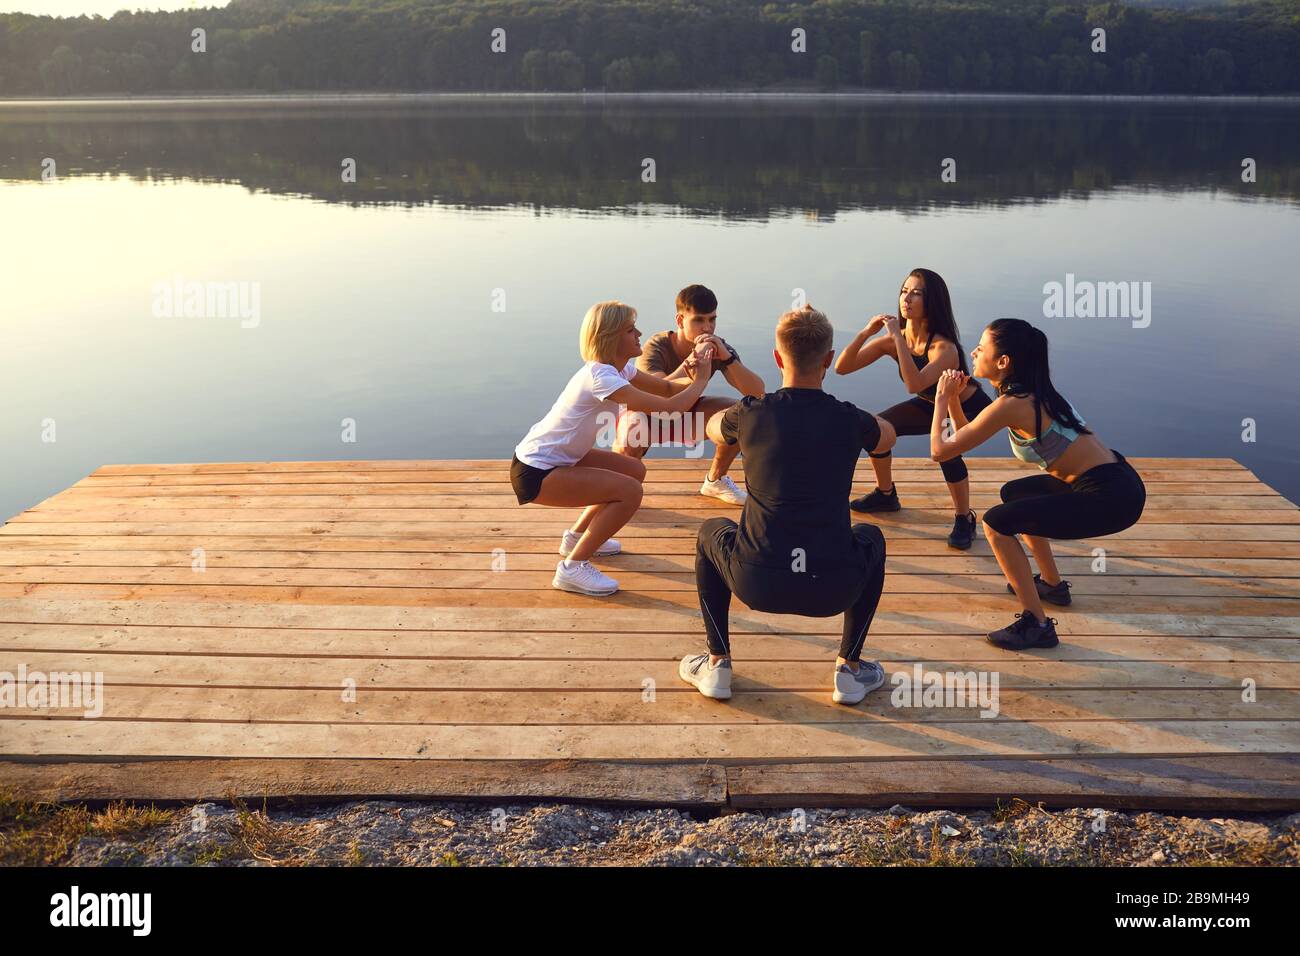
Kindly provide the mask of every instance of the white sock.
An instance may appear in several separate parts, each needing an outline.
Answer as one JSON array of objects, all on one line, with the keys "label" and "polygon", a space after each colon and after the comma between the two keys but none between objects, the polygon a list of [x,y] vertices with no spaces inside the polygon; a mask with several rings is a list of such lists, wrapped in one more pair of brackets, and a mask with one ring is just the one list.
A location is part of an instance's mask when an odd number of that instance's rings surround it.
[{"label": "white sock", "polygon": [[570,569],[574,568],[581,563],[566,557],[562,562],[566,569]]}]

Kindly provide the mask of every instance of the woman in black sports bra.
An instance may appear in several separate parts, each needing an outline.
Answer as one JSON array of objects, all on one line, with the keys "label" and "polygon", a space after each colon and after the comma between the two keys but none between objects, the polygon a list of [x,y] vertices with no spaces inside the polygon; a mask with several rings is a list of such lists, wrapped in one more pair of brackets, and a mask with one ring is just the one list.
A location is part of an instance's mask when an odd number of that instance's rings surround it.
[{"label": "woman in black sports bra", "polygon": [[[880,417],[891,422],[898,436],[930,434],[937,383],[944,370],[968,371],[946,284],[936,272],[918,268],[909,273],[899,293],[900,316],[877,315],[839,355],[834,365],[838,374],[848,374],[869,365],[885,355],[897,360],[901,379],[914,397],[880,413]],[[947,544],[964,551],[972,546],[977,521],[970,507],[968,471],[960,456],[940,464],[954,504],[955,520]],[[865,513],[897,511],[901,507],[893,480],[889,451],[879,455],[870,453],[878,487],[871,493],[850,503],[852,510]],[[977,381],[972,380],[964,389],[960,401],[969,421],[992,401]]]}]

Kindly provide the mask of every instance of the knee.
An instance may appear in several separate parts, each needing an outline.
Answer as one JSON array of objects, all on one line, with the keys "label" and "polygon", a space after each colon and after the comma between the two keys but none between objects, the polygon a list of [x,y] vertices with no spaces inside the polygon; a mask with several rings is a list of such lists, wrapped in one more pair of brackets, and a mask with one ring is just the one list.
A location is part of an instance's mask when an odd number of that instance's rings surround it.
[{"label": "knee", "polygon": [[635,507],[639,507],[643,499],[644,489],[640,481],[630,476],[626,476],[626,480],[620,482],[619,491],[619,500],[623,503]]},{"label": "knee", "polygon": [[728,518],[718,516],[703,521],[697,533],[697,553],[712,546],[713,542],[717,540],[719,534],[724,531],[736,527],[735,522]]},{"label": "knee", "polygon": [[639,484],[644,482],[647,474],[647,469],[643,461],[640,456],[634,456],[630,458],[630,463],[633,467],[629,469],[631,475]]},{"label": "knee", "polygon": [[697,540],[703,540],[710,539],[720,530],[729,527],[734,526],[734,522],[730,519],[720,516],[715,516],[702,522],[697,533]]},{"label": "knee", "polygon": [[960,456],[941,462],[941,470],[947,483],[956,483],[965,480],[968,476],[968,471],[963,459]]},{"label": "knee", "polygon": [[880,529],[874,525],[866,523],[860,523],[853,526],[853,534],[860,546],[867,554],[872,567],[878,566],[883,567],[886,557],[887,550],[885,537]]},{"label": "knee", "polygon": [[996,506],[986,511],[983,517],[982,523],[987,539],[991,540],[997,538],[1014,537],[1014,531],[1010,530],[1010,526],[1007,521],[1007,516],[1003,506]]},{"label": "knee", "polygon": [[884,535],[880,528],[870,523],[863,522],[853,525],[854,534],[864,543],[878,549],[883,553],[886,545]]}]

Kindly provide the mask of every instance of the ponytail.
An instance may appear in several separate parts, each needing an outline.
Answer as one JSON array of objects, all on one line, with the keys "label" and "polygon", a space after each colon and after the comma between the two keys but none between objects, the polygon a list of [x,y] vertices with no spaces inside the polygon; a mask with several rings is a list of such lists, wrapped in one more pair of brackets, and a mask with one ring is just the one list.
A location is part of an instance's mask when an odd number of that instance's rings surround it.
[{"label": "ponytail", "polygon": [[989,330],[996,353],[1009,356],[1011,363],[1011,375],[998,386],[999,393],[1032,398],[1035,411],[1035,438],[1041,437],[1041,421],[1043,408],[1057,422],[1082,434],[1090,434],[1067,401],[1053,386],[1050,377],[1047,337],[1041,330],[1022,320],[1013,318],[999,318],[989,325]]}]

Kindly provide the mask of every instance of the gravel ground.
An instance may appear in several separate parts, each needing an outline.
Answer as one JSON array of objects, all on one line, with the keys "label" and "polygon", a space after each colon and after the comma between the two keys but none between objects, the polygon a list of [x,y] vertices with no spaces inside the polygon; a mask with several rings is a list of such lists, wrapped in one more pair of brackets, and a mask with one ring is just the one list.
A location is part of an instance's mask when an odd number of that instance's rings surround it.
[{"label": "gravel ground", "polygon": [[813,865],[1296,865],[1300,860],[1300,813],[1247,819],[1204,818],[1080,809],[1049,812],[1020,802],[996,811],[831,810],[744,812],[701,817],[672,809],[635,809],[553,804],[503,805],[401,801],[365,801],[323,806],[271,808],[267,813],[210,802],[138,818],[130,808],[115,810],[115,823],[90,821],[69,844],[64,862],[79,865],[644,865],[648,866]]}]

